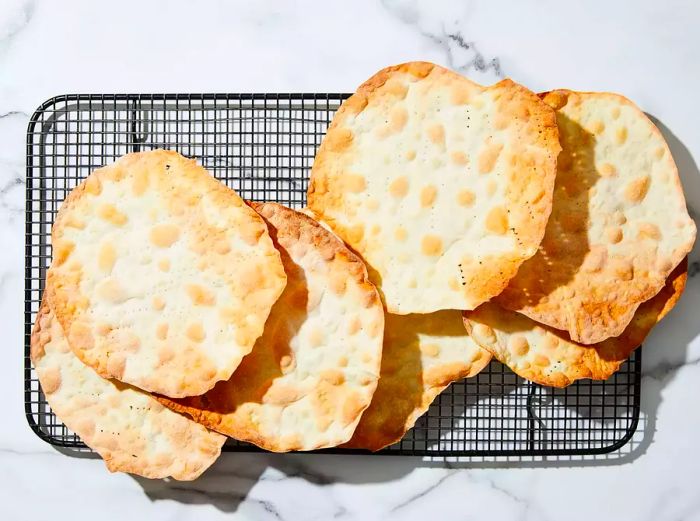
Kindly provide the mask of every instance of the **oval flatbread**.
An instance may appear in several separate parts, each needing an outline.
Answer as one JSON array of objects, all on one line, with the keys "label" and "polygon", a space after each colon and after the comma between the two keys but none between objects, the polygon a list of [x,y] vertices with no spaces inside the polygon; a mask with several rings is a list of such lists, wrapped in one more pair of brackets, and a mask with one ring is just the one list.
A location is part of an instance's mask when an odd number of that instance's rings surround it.
[{"label": "oval flatbread", "polygon": [[585,378],[604,380],[610,377],[642,342],[653,328],[675,305],[683,292],[687,277],[687,259],[670,274],[666,284],[656,296],[640,305],[630,323],[621,335],[594,345],[584,345],[573,342],[567,333],[542,325],[518,313],[504,309],[493,303],[487,303],[473,311],[465,312],[464,317],[465,326],[475,340],[519,376],[543,385],[564,387],[579,379]]},{"label": "oval flatbread", "polygon": [[544,101],[556,110],[562,150],[559,156],[553,208],[540,251],[523,265],[497,301],[500,305],[555,328],[568,331],[574,341],[587,344],[596,344],[610,337],[619,336],[628,325],[639,305],[652,297],[663,287],[669,274],[689,252],[695,240],[696,228],[688,214],[677,170],[669,149],[660,132],[639,108],[621,95],[606,93],[582,93],[558,90],[543,95]]},{"label": "oval flatbread", "polygon": [[308,192],[308,207],[367,262],[371,280],[378,286],[390,314],[427,313],[443,309],[472,309],[502,291],[523,261],[534,255],[543,235],[550,209],[559,144],[554,112],[532,92],[508,79],[485,88],[451,71],[429,63],[417,62],[386,68],[365,82],[338,110],[314,160]]},{"label": "oval flatbread", "polygon": [[68,196],[53,227],[53,263],[47,277],[55,294],[54,309],[76,355],[105,378],[114,378],[152,392],[177,397],[202,394],[229,377],[260,336],[270,310],[285,286],[286,279],[280,257],[270,238],[264,221],[234,193],[194,162],[172,151],[155,151],[125,155],[114,164],[96,170]]},{"label": "oval flatbread", "polygon": [[463,328],[461,311],[448,310],[428,314],[404,315],[386,314],[385,331],[380,380],[369,408],[364,412],[352,438],[344,447],[366,449],[377,451],[400,440],[421,415],[425,413],[436,397],[453,381],[474,376],[487,366],[491,359],[491,354],[477,345]]},{"label": "oval flatbread", "polygon": [[149,394],[122,383],[105,379],[81,362],[72,352],[61,327],[45,297],[36,319],[31,339],[31,358],[48,403],[59,418],[89,446],[101,455],[110,471],[122,471],[150,478],[172,477],[179,480],[194,480],[218,458],[226,437],[164,407]]},{"label": "oval flatbread", "polygon": [[346,442],[352,435],[363,411],[369,406],[379,378],[384,326],[384,313],[376,288],[369,282],[365,266],[340,240],[308,216],[274,203],[254,205],[270,226],[270,232],[281,254],[288,280],[287,287],[271,312],[263,335],[230,379],[220,383],[203,396],[176,400],[162,399],[162,403],[188,415],[212,429],[271,451],[310,450],[334,446]]}]

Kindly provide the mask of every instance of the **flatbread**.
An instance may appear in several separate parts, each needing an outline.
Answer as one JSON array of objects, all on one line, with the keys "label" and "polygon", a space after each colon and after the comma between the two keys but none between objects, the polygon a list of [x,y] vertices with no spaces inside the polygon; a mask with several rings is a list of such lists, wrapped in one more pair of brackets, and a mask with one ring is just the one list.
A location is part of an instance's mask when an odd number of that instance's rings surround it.
[{"label": "flatbread", "polygon": [[263,335],[230,379],[220,383],[203,396],[177,400],[161,400],[165,405],[190,416],[209,427],[237,439],[253,443],[269,451],[311,450],[339,445],[351,437],[363,411],[369,406],[379,378],[384,326],[384,313],[376,288],[369,282],[364,264],[336,237],[305,215],[272,202],[254,206],[266,220],[275,243],[281,253],[288,279],[287,287],[272,311]]},{"label": "flatbread", "polygon": [[472,309],[502,291],[523,261],[534,255],[543,236],[550,209],[559,144],[554,112],[533,93],[508,79],[485,88],[451,71],[429,63],[413,62],[384,69],[364,83],[342,106],[334,118],[314,161],[308,192],[308,207],[368,263],[371,278],[382,294],[388,312],[398,314],[427,313],[443,309]]},{"label": "flatbread", "polygon": [[55,293],[55,312],[77,356],[104,377],[114,378],[146,390],[176,397],[201,394],[212,388],[217,381],[228,379],[263,331],[265,320],[286,283],[283,266],[262,219],[235,194],[194,162],[174,152],[161,150],[126,155],[113,164],[96,170],[68,196],[53,227],[53,263],[47,277]]},{"label": "flatbread", "polygon": [[442,391],[452,382],[459,379],[474,376],[487,366],[491,359],[491,354],[477,345],[463,328],[461,311],[447,310],[429,314],[403,315],[386,314],[384,345],[380,381],[369,408],[364,412],[352,438],[344,447],[361,448],[375,451],[399,441]]},{"label": "flatbread", "polygon": [[152,478],[172,477],[179,480],[194,480],[218,458],[226,438],[164,407],[147,393],[119,382],[105,379],[81,362],[72,352],[61,327],[45,297],[37,316],[31,339],[31,358],[47,400],[54,413],[90,447],[102,456],[108,469],[112,472],[121,471]]},{"label": "flatbread", "polygon": [[487,303],[473,311],[465,312],[465,326],[480,345],[522,377],[543,385],[564,387],[581,378],[604,380],[610,377],[642,342],[653,328],[674,306],[681,296],[686,283],[688,263],[686,259],[672,272],[663,288],[656,296],[640,305],[630,323],[621,335],[594,345],[584,345],[573,342],[567,333],[540,324],[518,313],[506,310],[493,303]]},{"label": "flatbread", "polygon": [[628,325],[639,305],[652,297],[661,289],[670,273],[689,252],[695,240],[696,228],[688,214],[677,170],[669,149],[660,132],[638,107],[621,95],[606,93],[582,93],[558,90],[543,95],[544,101],[555,109],[563,148],[559,157],[553,209],[540,250],[534,257],[522,265],[517,275],[497,300],[500,305],[555,328],[568,331],[574,341],[587,344],[596,344],[610,337],[619,336]]}]

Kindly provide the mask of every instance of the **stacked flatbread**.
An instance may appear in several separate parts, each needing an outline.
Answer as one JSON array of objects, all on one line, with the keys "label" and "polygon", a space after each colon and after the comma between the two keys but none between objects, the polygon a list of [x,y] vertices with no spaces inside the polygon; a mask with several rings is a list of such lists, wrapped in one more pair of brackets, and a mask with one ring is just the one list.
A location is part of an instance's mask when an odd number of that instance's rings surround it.
[{"label": "stacked flatbread", "polygon": [[696,228],[688,214],[676,167],[661,133],[635,105],[619,95],[604,93],[579,93],[561,90],[544,94],[542,99],[556,110],[562,150],[559,158],[553,208],[539,252],[524,264],[505,290],[493,302],[465,315],[465,324],[477,342],[521,376],[547,385],[564,386],[579,378],[607,379],[678,301],[686,283],[687,263],[684,259],[694,244]]},{"label": "stacked flatbread", "polygon": [[605,380],[617,371],[622,364],[642,342],[653,328],[674,306],[683,292],[687,277],[687,260],[682,262],[669,277],[665,286],[656,296],[640,305],[632,320],[620,336],[609,338],[597,344],[585,345],[574,342],[567,333],[536,322],[521,314],[504,309],[493,303],[488,303],[465,315],[465,326],[476,342],[522,377],[544,385],[564,387],[581,378]]},{"label": "stacked flatbread", "polygon": [[77,357],[104,377],[114,378],[149,391],[176,397],[203,394],[218,381],[228,379],[261,334],[270,309],[285,287],[286,279],[280,257],[272,243],[263,220],[244,201],[194,162],[173,152],[157,151],[127,155],[112,165],[97,170],[66,198],[52,229],[54,258],[47,280],[57,316]]},{"label": "stacked flatbread", "polygon": [[112,165],[97,170],[68,196],[56,219],[52,232],[54,256],[31,342],[31,356],[50,406],[63,420],[106,460],[108,468],[154,477],[195,478],[217,458],[225,437],[163,407],[148,391],[181,396],[204,393],[218,381],[228,378],[261,334],[268,314],[287,283],[283,266],[262,219],[233,192],[211,177],[202,167],[174,152],[157,151],[127,155]]},{"label": "stacked flatbread", "polygon": [[71,350],[49,300],[45,298],[38,314],[31,340],[31,357],[48,401],[55,413],[92,448],[101,455],[110,471],[125,471],[151,478],[172,477],[179,480],[194,480],[218,458],[226,436],[210,430],[160,405],[157,400],[146,392],[120,382],[103,378],[80,361]]},{"label": "stacked flatbread", "polygon": [[675,304],[684,288],[684,259],[693,246],[697,229],[689,215],[673,158],[661,134],[640,109],[621,95],[557,90],[538,96],[507,79],[486,89],[431,63],[409,63],[381,70],[341,106],[316,156],[307,200],[311,211],[364,258],[390,314],[426,313],[447,309],[464,309],[465,325],[479,345],[523,376],[550,385],[567,385],[579,378],[608,378]]},{"label": "stacked flatbread", "polygon": [[251,353],[228,381],[219,383],[209,392],[201,396],[176,400],[162,398],[162,403],[193,418],[207,426],[237,439],[251,442],[270,451],[310,450],[336,446],[349,440],[364,410],[369,406],[379,378],[384,328],[384,314],[376,288],[368,281],[366,267],[340,240],[308,216],[275,203],[253,205],[267,222],[274,241],[282,256],[288,282],[286,289],[275,305],[262,335]]},{"label": "stacked flatbread", "polygon": [[663,137],[646,115],[628,100],[616,94],[598,93],[582,93],[560,90],[543,95],[543,100],[555,110],[563,149],[559,157],[553,208],[541,246],[537,254],[524,264],[505,290],[496,300],[503,307],[519,312],[539,322],[568,332],[573,340],[585,344],[594,344],[621,334],[630,322],[638,306],[659,292],[671,272],[686,256],[694,243],[696,228],[688,214],[676,167]]},{"label": "stacked flatbread", "polygon": [[695,240],[695,225],[688,215],[675,164],[659,131],[637,107],[620,95],[557,90],[539,96],[508,79],[487,88],[431,63],[413,62],[384,69],[365,82],[340,108],[320,146],[310,178],[307,209],[302,213],[274,203],[247,203],[193,161],[171,151],[136,152],[95,171],[66,198],[52,229],[53,259],[31,341],[31,356],[49,404],[64,422],[104,458],[108,468],[154,477],[195,478],[216,460],[226,435],[274,451],[310,450],[338,446],[378,450],[400,440],[450,382],[478,374],[494,357],[522,376],[545,385],[565,386],[580,378],[604,379],[612,375],[679,299],[687,277],[686,257]]},{"label": "stacked flatbread", "polygon": [[370,406],[364,413],[351,439],[345,446],[351,448],[365,448],[375,451],[399,441],[421,415],[425,413],[435,398],[453,381],[474,376],[487,366],[491,359],[491,354],[473,341],[462,326],[460,311],[448,310],[427,314],[397,315],[386,314],[383,354],[379,384]]}]

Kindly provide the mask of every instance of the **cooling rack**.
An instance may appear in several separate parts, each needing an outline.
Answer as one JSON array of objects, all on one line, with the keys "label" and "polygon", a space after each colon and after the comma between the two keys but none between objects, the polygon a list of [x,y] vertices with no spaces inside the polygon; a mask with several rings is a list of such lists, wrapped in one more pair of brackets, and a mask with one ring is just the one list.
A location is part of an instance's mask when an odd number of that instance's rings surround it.
[{"label": "cooling rack", "polygon": [[[245,199],[260,201],[275,201],[296,208],[304,206],[308,177],[316,150],[332,118],[347,94],[125,94],[121,95],[61,95],[44,102],[31,117],[27,133],[24,362],[24,393],[26,417],[34,433],[51,444],[80,451],[89,450],[53,413],[45,399],[29,357],[29,339],[51,257],[50,228],[63,198],[91,171],[129,152],[161,148],[173,149],[196,160]],[[640,412],[641,349],[637,350],[615,375],[605,382],[580,381],[563,390],[543,387],[521,379],[496,361],[474,378],[455,382],[440,396],[402,441],[378,453],[385,454],[444,457],[457,456],[578,456],[602,454],[621,448],[635,434]],[[230,451],[256,451],[261,449],[231,440],[224,448]],[[359,452],[338,449],[323,452]]]}]

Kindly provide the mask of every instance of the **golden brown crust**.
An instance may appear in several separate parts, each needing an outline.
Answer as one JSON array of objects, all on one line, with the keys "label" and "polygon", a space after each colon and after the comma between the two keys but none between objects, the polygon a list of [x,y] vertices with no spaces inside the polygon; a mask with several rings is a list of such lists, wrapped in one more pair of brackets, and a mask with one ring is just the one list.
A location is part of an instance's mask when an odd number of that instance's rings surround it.
[{"label": "golden brown crust", "polygon": [[274,452],[317,449],[337,445],[349,439],[362,413],[368,406],[377,384],[380,366],[384,316],[376,288],[368,281],[366,269],[360,259],[346,248],[340,240],[309,217],[275,203],[249,203],[267,221],[272,238],[280,252],[288,278],[287,288],[271,312],[263,335],[229,380],[218,384],[203,396],[175,400],[159,397],[161,403],[214,430]]},{"label": "golden brown crust", "polygon": [[[523,261],[535,254],[549,216],[559,143],[554,111],[535,94],[508,79],[484,88],[453,72],[422,61],[384,68],[367,81],[340,107],[314,160],[308,193],[308,207],[368,263],[371,279],[379,288],[389,312],[403,314],[453,308],[470,309],[501,292]],[[490,120],[479,113],[487,103],[493,105],[492,133],[505,143],[487,141],[482,143],[461,135],[469,126],[469,114],[464,115],[465,127],[445,130],[438,108],[425,122],[413,113],[429,113],[418,105],[430,102],[428,86],[437,86],[451,93],[452,99],[443,109],[470,106],[472,124]],[[466,247],[467,229],[454,234],[455,227],[469,227],[487,214],[478,205],[492,205],[484,230],[475,233],[509,239],[514,247],[491,252],[479,250],[473,238]],[[433,146],[424,154],[433,154],[431,176],[405,173],[414,159],[421,142],[412,142],[422,131]],[[480,193],[459,193],[458,187],[431,186],[432,180],[458,179],[457,172],[465,172],[464,191],[478,181]],[[387,144],[390,153],[367,149],[403,131],[401,144]],[[426,91],[406,98],[409,88]],[[502,187],[500,205],[491,197]],[[398,251],[413,243],[414,250]],[[421,286],[431,287],[427,297]],[[497,160],[498,173],[492,171]],[[403,213],[412,216],[402,221]]]},{"label": "golden brown crust", "polygon": [[[592,345],[622,334],[640,304],[656,294],[672,271],[691,249],[695,238],[695,227],[687,212],[676,166],[661,133],[631,101],[617,94],[556,90],[540,95],[557,113],[563,149],[560,154],[553,208],[539,252],[521,266],[516,276],[496,299],[500,305],[555,328],[565,330],[578,342]],[[664,214],[657,212],[662,206],[667,210]]]},{"label": "golden brown crust", "polygon": [[620,336],[608,339],[595,345],[584,345],[573,342],[567,333],[539,324],[520,314],[503,309],[492,303],[485,304],[476,310],[464,313],[464,323],[466,328],[481,347],[489,351],[501,362],[507,365],[518,375],[542,385],[558,387],[566,387],[578,379],[587,378],[597,380],[605,380],[612,376],[649,334],[652,329],[677,303],[685,287],[687,276],[688,263],[686,257],[670,275],[666,284],[656,296],[640,305],[630,323]]}]

